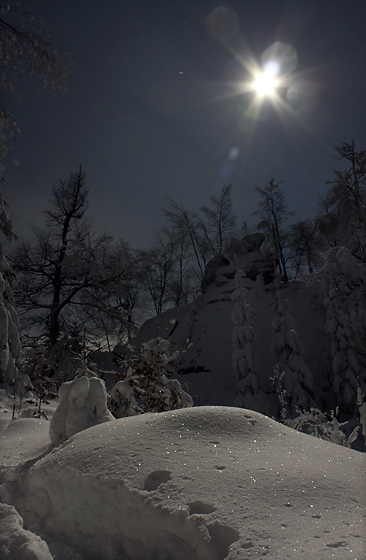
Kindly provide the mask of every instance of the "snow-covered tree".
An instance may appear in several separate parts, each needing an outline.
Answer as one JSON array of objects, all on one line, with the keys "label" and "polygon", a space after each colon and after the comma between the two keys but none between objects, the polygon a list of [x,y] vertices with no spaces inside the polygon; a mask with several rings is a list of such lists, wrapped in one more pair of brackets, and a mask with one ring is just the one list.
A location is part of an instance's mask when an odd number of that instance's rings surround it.
[{"label": "snow-covered tree", "polygon": [[[14,302],[11,284],[12,278],[12,272],[8,262],[4,254],[3,245],[4,244],[0,243],[0,383],[14,384],[18,375],[17,363],[20,357],[21,350],[18,329],[18,318]],[[0,192],[0,234],[6,243],[13,239],[14,235],[12,223],[8,215],[6,205]]]},{"label": "snow-covered tree", "polygon": [[366,388],[366,351],[365,347],[366,335],[366,305],[365,301],[366,285],[366,264],[348,248],[342,247],[329,254],[322,275],[323,288],[327,313],[326,327],[331,337],[331,375],[330,384],[335,394],[336,401],[343,415],[354,415],[356,411],[357,390],[359,386],[365,394]]},{"label": "snow-covered tree", "polygon": [[91,427],[115,419],[107,407],[107,393],[104,381],[98,378],[94,373],[85,367],[81,369],[74,380],[62,384],[59,391],[59,405],[52,418],[50,424],[50,437],[51,441],[54,445],[58,445],[76,433]]},{"label": "snow-covered tree", "polygon": [[345,425],[339,422],[336,416],[338,409],[336,413],[332,410],[330,415],[319,410],[319,409],[311,407],[310,410],[303,411],[299,411],[299,415],[293,419],[287,419],[284,423],[294,429],[325,440],[331,441],[339,445],[346,446],[347,444],[347,439],[345,433],[341,430]]},{"label": "snow-covered tree", "polygon": [[267,413],[266,398],[260,385],[260,377],[255,356],[256,338],[253,326],[251,324],[253,312],[248,300],[248,291],[244,284],[245,274],[242,270],[237,270],[235,277],[235,284],[236,288],[232,295],[234,306],[232,311],[233,333],[233,345],[234,349],[232,358],[233,366],[237,381],[237,396],[234,403],[236,406]]},{"label": "snow-covered tree", "polygon": [[283,296],[280,287],[279,280],[277,279],[276,299],[275,316],[272,323],[273,336],[272,339],[272,346],[273,352],[276,358],[276,364],[280,373],[284,372],[283,381],[283,386],[288,396],[289,412],[291,416],[295,416],[298,408],[302,410],[310,408],[313,401],[312,397],[313,393],[313,381],[311,372],[304,359],[304,354],[302,346],[291,311],[290,304]]},{"label": "snow-covered tree", "polygon": [[324,296],[324,302],[327,309],[326,327],[331,339],[330,354],[331,358],[329,384],[333,392],[334,406],[338,406],[343,419],[353,417],[354,422],[358,416],[358,410],[356,405],[358,386],[365,395],[366,389],[366,304],[365,300],[366,286],[366,150],[357,150],[354,140],[336,147],[336,157],[343,165],[343,169],[335,171],[335,180],[327,182],[330,186],[323,202],[325,214],[318,219],[318,229],[331,248],[325,256],[325,264],[318,275]]},{"label": "snow-covered tree", "polygon": [[176,374],[175,361],[179,353],[169,354],[169,341],[157,338],[142,344],[141,350],[130,346],[131,355],[125,361],[126,372],[112,389],[110,394],[109,409],[118,417],[128,416],[148,412],[159,412],[193,406],[192,398],[182,388],[178,380],[171,377]]}]

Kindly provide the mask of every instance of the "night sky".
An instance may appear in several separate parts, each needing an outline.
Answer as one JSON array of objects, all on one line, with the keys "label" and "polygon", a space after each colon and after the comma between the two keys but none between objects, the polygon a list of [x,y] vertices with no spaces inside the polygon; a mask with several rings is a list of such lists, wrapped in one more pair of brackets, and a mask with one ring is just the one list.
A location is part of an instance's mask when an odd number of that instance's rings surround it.
[{"label": "night sky", "polygon": [[[359,148],[366,148],[366,0],[278,0],[232,1],[222,6],[209,0],[28,0],[29,8],[49,23],[58,44],[71,52],[67,93],[63,95],[40,89],[40,83],[25,77],[19,82],[20,104],[16,105],[8,99],[7,106],[15,111],[20,133],[13,145],[12,155],[19,159],[18,167],[6,164],[7,193],[17,233],[21,236],[28,231],[26,223],[40,221],[54,184],[82,165],[86,173],[90,196],[90,210],[98,226],[138,247],[149,247],[152,231],[162,223],[161,209],[169,196],[192,210],[207,203],[209,196],[218,194],[224,184],[232,182],[234,209],[239,219],[254,223],[253,210],[258,199],[253,186],[265,187],[272,177],[281,180],[288,204],[298,220],[314,216],[318,209],[318,196],[326,192],[326,184],[339,164],[334,158],[334,145],[355,139]],[[263,98],[260,106],[257,94],[244,85],[253,80],[251,73],[255,65],[262,67],[262,55],[277,42],[281,43],[276,52],[280,54],[282,79],[274,97]]]}]

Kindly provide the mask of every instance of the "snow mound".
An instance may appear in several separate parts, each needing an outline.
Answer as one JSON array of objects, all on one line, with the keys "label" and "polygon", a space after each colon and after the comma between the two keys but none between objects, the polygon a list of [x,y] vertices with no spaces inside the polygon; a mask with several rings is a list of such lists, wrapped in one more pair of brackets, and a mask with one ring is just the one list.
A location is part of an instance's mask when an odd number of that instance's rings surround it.
[{"label": "snow mound", "polygon": [[3,560],[52,560],[52,556],[46,543],[37,535],[27,530],[23,529],[23,520],[13,507],[2,503],[0,505],[0,558]]},{"label": "snow mound", "polygon": [[243,409],[209,406],[142,415],[108,422],[80,432],[32,466],[20,484],[21,497],[16,505],[29,528],[50,539],[59,539],[74,547],[85,559],[162,560],[246,560],[267,555],[273,560],[305,558],[354,560],[362,558],[362,511],[365,501],[364,458],[362,454],[294,431],[258,413]]}]

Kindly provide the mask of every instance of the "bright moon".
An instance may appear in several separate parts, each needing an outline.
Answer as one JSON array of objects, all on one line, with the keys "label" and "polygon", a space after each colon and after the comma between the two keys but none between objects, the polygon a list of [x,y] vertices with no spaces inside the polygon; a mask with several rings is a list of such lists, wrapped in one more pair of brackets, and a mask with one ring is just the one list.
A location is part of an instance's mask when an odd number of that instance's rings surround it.
[{"label": "bright moon", "polygon": [[254,88],[258,95],[263,96],[270,96],[274,94],[277,85],[277,81],[273,74],[269,72],[258,73],[254,82]]}]

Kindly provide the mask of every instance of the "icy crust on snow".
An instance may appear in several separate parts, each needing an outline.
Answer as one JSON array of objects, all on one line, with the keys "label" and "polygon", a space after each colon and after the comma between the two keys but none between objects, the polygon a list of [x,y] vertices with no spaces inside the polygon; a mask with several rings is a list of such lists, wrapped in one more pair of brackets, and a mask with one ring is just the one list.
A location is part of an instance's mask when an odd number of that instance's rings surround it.
[{"label": "icy crust on snow", "polygon": [[22,497],[16,505],[28,527],[45,537],[62,540],[71,545],[86,559],[161,560],[245,560],[267,555],[273,560],[305,558],[352,560],[362,558],[363,512],[365,501],[365,464],[363,454],[294,431],[258,413],[243,409],[223,407],[199,407],[156,414],[149,414],[112,421],[83,431],[33,465],[18,487]]},{"label": "icy crust on snow", "polygon": [[23,528],[23,520],[14,508],[6,504],[0,503],[0,556],[1,560],[52,560],[52,556],[46,543],[37,535]]}]

